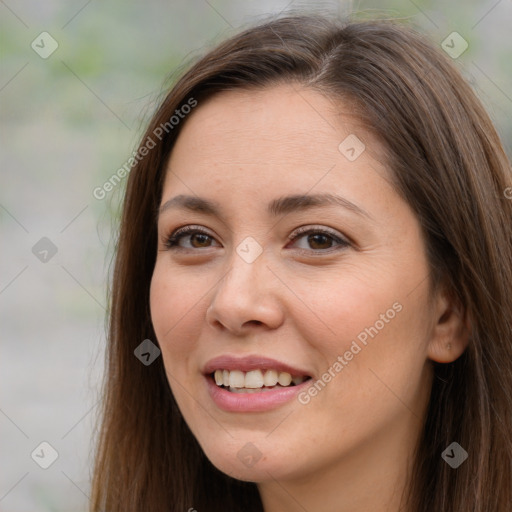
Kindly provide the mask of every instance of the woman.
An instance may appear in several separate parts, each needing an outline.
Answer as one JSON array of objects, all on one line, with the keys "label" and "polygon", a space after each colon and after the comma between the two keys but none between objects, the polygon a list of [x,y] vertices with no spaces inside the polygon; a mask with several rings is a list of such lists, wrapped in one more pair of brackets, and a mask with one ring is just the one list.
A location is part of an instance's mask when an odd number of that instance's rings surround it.
[{"label": "woman", "polygon": [[512,301],[509,286],[512,276],[511,202],[505,194],[511,183],[510,165],[488,116],[449,58],[412,30],[392,21],[340,22],[317,16],[289,16],[256,26],[224,42],[195,63],[173,87],[152,119],[139,148],[140,156],[128,179],[111,296],[109,351],[103,419],[93,484],[92,510],[118,511],[394,511],[509,511],[512,504]]}]

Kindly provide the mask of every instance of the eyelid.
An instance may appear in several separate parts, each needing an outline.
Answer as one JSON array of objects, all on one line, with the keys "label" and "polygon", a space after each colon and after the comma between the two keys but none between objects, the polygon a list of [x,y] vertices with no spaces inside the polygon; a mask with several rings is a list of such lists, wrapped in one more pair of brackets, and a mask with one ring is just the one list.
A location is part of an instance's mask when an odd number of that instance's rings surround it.
[{"label": "eyelid", "polygon": [[200,232],[208,235],[213,237],[213,236],[207,229],[200,225],[188,224],[190,225],[185,225],[174,230],[172,234],[174,237],[178,236],[182,234],[189,234],[192,232]]},{"label": "eyelid", "polygon": [[311,232],[315,233],[326,234],[330,236],[340,242],[350,244],[351,242],[348,238],[335,230],[332,229],[325,226],[317,225],[309,225],[305,226],[302,226],[293,231],[288,237],[289,240],[295,240],[300,235],[307,234]]},{"label": "eyelid", "polygon": [[350,238],[326,226],[312,225],[307,226],[302,226],[293,231],[287,238],[293,242],[294,242],[309,234],[317,234],[326,235],[331,238],[335,245],[327,249],[310,249],[296,248],[295,250],[300,254],[310,257],[326,257],[340,252],[349,248],[356,248]]},{"label": "eyelid", "polygon": [[174,249],[193,250],[195,249],[183,248],[176,244],[172,245],[170,243],[174,241],[179,242],[183,237],[193,235],[191,234],[200,233],[206,235],[214,240],[215,236],[210,233],[207,229],[199,225],[192,225],[183,226],[176,229],[169,235],[164,235],[162,241],[164,246],[168,249]]}]

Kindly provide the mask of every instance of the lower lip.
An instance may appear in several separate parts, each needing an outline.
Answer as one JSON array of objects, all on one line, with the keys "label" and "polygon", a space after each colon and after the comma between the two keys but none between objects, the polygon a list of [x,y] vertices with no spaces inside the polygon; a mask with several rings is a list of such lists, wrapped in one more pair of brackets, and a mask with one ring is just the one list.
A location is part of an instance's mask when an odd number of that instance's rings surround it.
[{"label": "lower lip", "polygon": [[261,392],[251,393],[237,393],[229,391],[216,385],[211,377],[206,376],[208,391],[212,399],[220,409],[230,412],[259,412],[271,410],[277,408],[283,404],[292,400],[303,390],[311,384],[311,380],[309,379],[298,385]]}]

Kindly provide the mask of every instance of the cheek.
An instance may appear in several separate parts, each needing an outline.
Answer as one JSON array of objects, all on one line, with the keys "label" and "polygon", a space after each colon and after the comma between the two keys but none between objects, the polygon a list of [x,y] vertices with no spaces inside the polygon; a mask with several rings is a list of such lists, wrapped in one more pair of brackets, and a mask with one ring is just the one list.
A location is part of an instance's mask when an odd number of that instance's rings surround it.
[{"label": "cheek", "polygon": [[318,374],[330,390],[315,402],[324,406],[328,400],[346,416],[352,414],[361,406],[361,415],[371,403],[378,410],[394,399],[392,389],[404,399],[414,400],[419,387],[426,356],[429,320],[427,308],[428,287],[426,281],[411,293],[413,278],[407,279],[399,272],[391,272],[361,272],[352,276],[347,272],[337,278],[320,282],[316,281],[314,286],[303,283],[296,295],[309,298],[305,302],[310,308],[307,314],[294,316],[303,338],[308,341],[309,349],[313,356],[321,355],[317,369]]},{"label": "cheek", "polygon": [[194,417],[194,402],[191,398],[190,393],[194,393],[189,386],[190,376],[198,372],[197,361],[192,357],[196,351],[202,325],[201,319],[203,304],[200,300],[204,293],[193,280],[175,270],[171,271],[165,267],[165,262],[157,262],[151,283],[150,292],[150,309],[153,326],[160,348],[166,374],[173,395],[181,411],[186,418]]},{"label": "cheek", "polygon": [[[375,270],[364,272],[359,269],[349,272],[345,269],[336,276],[330,275],[328,279],[310,281],[306,279],[301,283],[296,277],[294,283],[296,294],[308,308],[306,309],[298,302],[299,309],[304,309],[304,314],[293,316],[295,322],[300,322],[300,331],[316,350],[320,349],[324,354],[332,359],[350,349],[356,341],[362,349],[368,346],[371,340],[384,337],[397,324],[404,308],[399,282],[388,271],[386,279],[378,277]],[[358,351],[356,345],[353,350]]]},{"label": "cheek", "polygon": [[[170,272],[161,264],[157,263],[151,282],[150,293],[150,307],[152,323],[161,348],[166,368],[170,368],[173,364],[176,368],[183,367],[183,363],[188,360],[188,355],[194,350],[202,324],[198,320],[204,313],[204,305],[201,301],[204,291],[185,276],[176,271]],[[175,365],[174,361],[179,361],[179,365]]]}]

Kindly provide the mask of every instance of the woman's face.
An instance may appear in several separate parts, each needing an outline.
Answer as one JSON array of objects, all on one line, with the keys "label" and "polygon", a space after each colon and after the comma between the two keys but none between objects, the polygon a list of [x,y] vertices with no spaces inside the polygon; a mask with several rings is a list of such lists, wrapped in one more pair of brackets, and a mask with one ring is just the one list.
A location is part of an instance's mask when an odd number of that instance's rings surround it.
[{"label": "woman's face", "polygon": [[[347,478],[364,463],[392,464],[413,446],[428,397],[431,377],[427,354],[435,323],[429,300],[429,272],[419,223],[409,206],[394,192],[379,144],[348,114],[348,105],[336,105],[316,91],[284,85],[258,91],[228,91],[198,105],[185,123],[169,161],[158,222],[159,248],[151,286],[151,316],[172,391],[186,422],[209,459],[218,469],[239,479],[263,482],[272,480],[289,481],[326,474],[331,469]],[[186,225],[198,231],[168,239]]]}]

